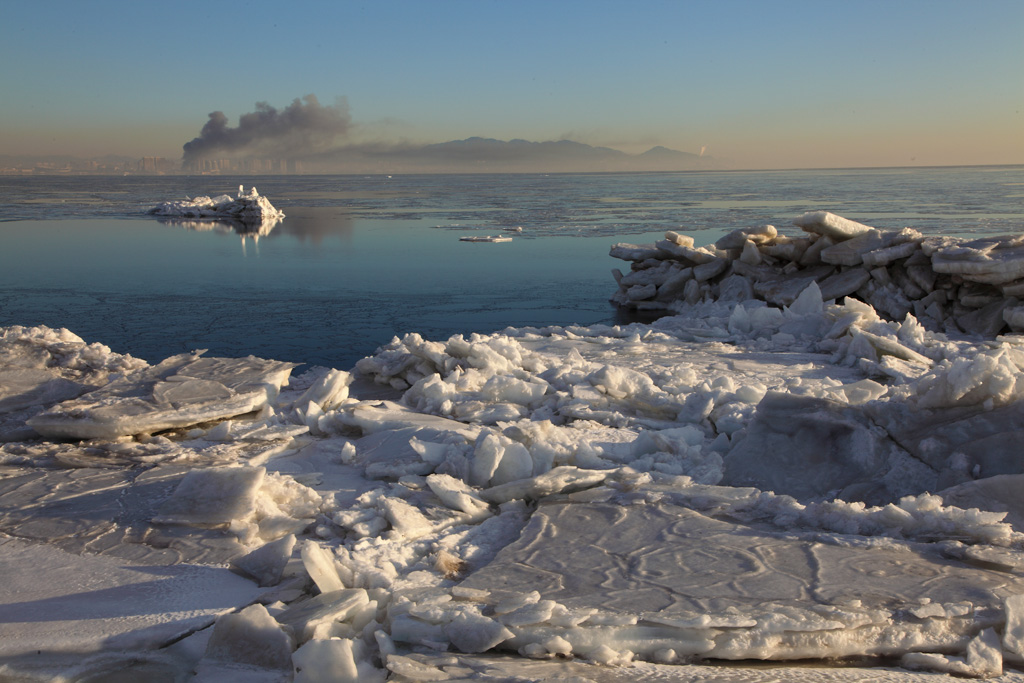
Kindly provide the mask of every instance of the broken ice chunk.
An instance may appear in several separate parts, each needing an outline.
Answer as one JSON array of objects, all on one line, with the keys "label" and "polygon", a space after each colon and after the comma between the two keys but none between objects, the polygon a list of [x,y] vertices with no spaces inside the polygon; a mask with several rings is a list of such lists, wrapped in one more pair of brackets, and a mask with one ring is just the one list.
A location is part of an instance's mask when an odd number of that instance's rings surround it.
[{"label": "broken ice chunk", "polygon": [[472,489],[462,481],[446,474],[431,474],[426,479],[426,483],[433,493],[449,508],[472,515],[488,514],[488,504],[480,499]]},{"label": "broken ice chunk", "polygon": [[290,606],[276,617],[279,622],[291,628],[297,640],[301,643],[315,637],[317,632],[327,626],[338,623],[351,621],[360,614],[363,609],[371,604],[366,590],[358,588],[329,591]]},{"label": "broken ice chunk", "polygon": [[476,442],[471,465],[470,478],[470,483],[477,486],[486,486],[497,469],[505,450],[497,434],[485,432],[480,435]]},{"label": "broken ice chunk", "polygon": [[545,622],[552,617],[556,604],[553,600],[541,600],[535,603],[523,606],[517,609],[502,615],[500,618],[501,622],[507,626],[518,627],[522,627]]},{"label": "broken ice chunk", "polygon": [[743,439],[724,458],[724,483],[733,486],[753,486],[805,500],[823,497],[836,490],[844,500],[861,500],[875,505],[896,501],[902,496],[934,488],[937,481],[935,471],[909,455],[860,408],[824,399],[773,392],[769,392],[760,403]]},{"label": "broken ice chunk", "polygon": [[879,398],[885,394],[887,390],[886,387],[870,379],[865,379],[842,386],[842,390],[848,402],[852,405],[859,405]]},{"label": "broken ice chunk", "polygon": [[174,492],[162,505],[157,516],[153,518],[154,523],[192,525],[208,527],[226,525],[234,520],[249,517],[255,508],[257,492],[264,479],[266,472],[265,468],[257,467],[238,466],[234,467],[199,468],[188,471]]},{"label": "broken ice chunk", "polygon": [[394,654],[388,654],[386,664],[389,671],[412,681],[439,681],[450,680],[451,676],[441,669],[418,661],[409,656]]},{"label": "broken ice chunk", "polygon": [[490,480],[490,484],[497,485],[528,478],[533,474],[534,462],[528,449],[520,443],[512,442],[505,445],[500,461]]},{"label": "broken ice chunk", "polygon": [[444,632],[451,642],[459,651],[467,653],[481,653],[491,649],[513,637],[513,633],[504,625],[493,619],[471,612],[462,612],[444,627]]},{"label": "broken ice chunk", "polygon": [[1019,234],[1006,236],[983,238],[966,242],[956,242],[938,245],[931,254],[932,267],[936,273],[959,275],[971,281],[993,284],[1002,284],[1011,282],[1024,276],[1024,240]]},{"label": "broken ice chunk", "polygon": [[850,239],[859,235],[873,230],[873,228],[825,211],[817,211],[806,213],[794,219],[793,223],[807,232],[815,233],[831,239],[835,242]]},{"label": "broken ice chunk", "polygon": [[1003,663],[998,634],[992,628],[984,630],[970,641],[965,657],[927,653],[906,653],[900,660],[902,665],[907,668],[928,670],[981,678],[987,678],[1001,675]]},{"label": "broken ice chunk", "polygon": [[1004,604],[1006,616],[1006,622],[1003,635],[1003,649],[1015,659],[1018,663],[1024,660],[1024,595],[1014,595],[1006,599]]},{"label": "broken ice chunk", "polygon": [[327,640],[311,640],[303,645],[293,653],[292,660],[295,670],[294,683],[323,683],[329,681],[336,683],[359,683],[360,679],[352,648],[354,642],[349,639],[332,638]]},{"label": "broken ice chunk", "polygon": [[494,613],[501,615],[513,612],[523,607],[535,604],[539,602],[541,598],[541,594],[537,591],[529,591],[531,592],[521,593],[507,597],[494,605]]},{"label": "broken ice chunk", "polygon": [[306,540],[303,545],[301,555],[304,566],[307,572],[322,593],[327,593],[344,589],[344,585],[338,573],[335,561],[330,551],[321,547],[314,540]]},{"label": "broken ice chunk", "polygon": [[203,196],[181,200],[164,201],[146,212],[151,215],[179,218],[199,218],[203,219],[218,218],[230,219],[241,223],[246,226],[259,225],[267,225],[267,233],[284,217],[284,213],[275,208],[265,196],[260,195],[253,186],[247,194],[240,184],[236,198],[225,195],[219,195],[215,197]]},{"label": "broken ice chunk", "polygon": [[257,603],[248,607],[237,613],[221,615],[217,620],[207,647],[205,658],[217,661],[234,663],[271,669],[284,669],[291,670],[292,641],[263,605]]},{"label": "broken ice chunk", "polygon": [[387,497],[382,500],[383,511],[395,532],[409,539],[418,538],[430,532],[433,526],[426,516],[415,507],[400,498]]},{"label": "broken ice chunk", "polygon": [[294,683],[383,683],[387,677],[387,671],[376,668],[372,662],[366,645],[362,640],[346,638],[332,638],[324,640],[311,640],[294,653],[292,658],[295,669]]},{"label": "broken ice chunk", "polygon": [[74,398],[86,391],[88,387],[72,380],[56,377],[54,373],[43,369],[13,367],[9,369],[0,369],[0,414],[35,406],[43,406]]},{"label": "broken ice chunk", "polygon": [[277,395],[282,385],[286,383],[294,364],[249,357],[241,359],[203,358],[196,354],[183,354],[169,358],[157,365],[123,376],[98,389],[79,398],[64,402],[32,418],[27,424],[42,435],[53,438],[97,438],[112,439],[119,436],[151,433],[231,417],[260,409]]},{"label": "broken ice chunk", "polygon": [[266,544],[242,557],[234,559],[231,565],[254,579],[261,586],[273,586],[280,582],[285,566],[290,558],[296,542],[296,538],[292,533],[275,541]]},{"label": "broken ice chunk", "polygon": [[349,388],[353,378],[348,372],[334,369],[329,369],[313,383],[309,387],[295,402],[295,408],[305,410],[311,402],[317,404],[324,410],[331,410],[348,398]]},{"label": "broken ice chunk", "polygon": [[536,477],[511,482],[481,491],[480,497],[489,502],[499,504],[518,499],[526,499],[535,500],[556,493],[576,491],[597,486],[605,480],[607,473],[602,471],[584,470],[570,466],[560,466]]}]

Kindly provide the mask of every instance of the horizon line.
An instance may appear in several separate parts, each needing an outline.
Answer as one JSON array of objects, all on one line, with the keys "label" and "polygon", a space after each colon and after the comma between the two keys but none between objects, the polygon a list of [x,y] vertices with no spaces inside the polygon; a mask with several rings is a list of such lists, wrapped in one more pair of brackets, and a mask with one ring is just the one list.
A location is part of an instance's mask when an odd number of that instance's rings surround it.
[{"label": "horizon line", "polygon": [[[386,171],[364,172],[350,171],[328,172],[296,172],[290,173],[260,172],[197,173],[180,170],[164,172],[124,171],[97,171],[66,169],[28,168],[24,173],[0,171],[0,176],[11,177],[30,177],[34,175],[88,175],[137,176],[155,177],[162,176],[227,177],[244,176],[248,177],[293,176],[367,176],[466,175],[602,175],[727,173],[740,172],[831,171],[864,170],[911,170],[967,168],[1003,168],[1024,167],[1024,162],[1012,163],[962,164],[882,165],[850,166],[801,166],[714,168],[667,170],[643,170],[545,171],[493,170],[453,171]],[[70,157],[87,162],[91,157]],[[110,154],[127,159],[144,158]]]}]

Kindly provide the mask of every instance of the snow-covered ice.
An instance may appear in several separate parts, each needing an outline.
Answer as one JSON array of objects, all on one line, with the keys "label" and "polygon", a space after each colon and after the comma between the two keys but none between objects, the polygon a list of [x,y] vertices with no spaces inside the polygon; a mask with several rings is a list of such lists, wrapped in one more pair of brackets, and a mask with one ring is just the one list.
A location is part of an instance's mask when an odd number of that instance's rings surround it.
[{"label": "snow-covered ice", "polygon": [[262,234],[269,232],[284,216],[283,212],[275,208],[265,196],[260,195],[254,186],[246,193],[243,186],[239,186],[237,196],[219,195],[214,197],[204,196],[164,202],[149,210],[148,214],[181,220],[190,219],[221,219],[239,222]]},{"label": "snow-covered ice", "polygon": [[629,274],[617,273],[619,303],[674,312],[648,325],[516,329],[433,340],[409,333],[348,369],[313,368],[293,377],[294,365],[255,358],[227,359],[188,353],[151,365],[58,329],[13,327],[0,330],[0,561],[8,578],[0,591],[0,675],[28,680],[96,680],[120,676],[162,680],[355,681],[544,679],[705,681],[938,680],[958,676],[1024,681],[1024,462],[1018,446],[1024,407],[1024,342],[1017,334],[1016,241],[925,238],[912,229],[886,233],[822,211],[797,218],[802,234],[786,236],[770,225],[737,231],[706,248],[675,232],[656,245],[615,245],[611,254],[632,263]]},{"label": "snow-covered ice", "polygon": [[885,232],[824,211],[806,212],[793,221],[806,235],[786,236],[770,225],[733,231],[708,247],[694,248],[692,239],[673,232],[654,245],[615,244],[610,255],[631,262],[630,273],[615,272],[619,286],[614,301],[633,308],[670,310],[705,299],[733,301],[753,299],[788,307],[811,281],[817,284],[825,301],[853,295],[890,319],[901,320],[909,313],[929,329],[995,336],[1002,331],[1024,332],[1019,298],[1024,292],[1024,242],[1019,234],[969,240],[937,236],[926,237],[912,228]]},{"label": "snow-covered ice", "polygon": [[242,359],[203,358],[197,353],[171,357],[156,365],[119,377],[82,397],[65,401],[30,418],[26,423],[41,435],[62,438],[112,438],[144,433],[151,433],[239,415],[261,409],[277,393],[295,365],[250,357]]}]

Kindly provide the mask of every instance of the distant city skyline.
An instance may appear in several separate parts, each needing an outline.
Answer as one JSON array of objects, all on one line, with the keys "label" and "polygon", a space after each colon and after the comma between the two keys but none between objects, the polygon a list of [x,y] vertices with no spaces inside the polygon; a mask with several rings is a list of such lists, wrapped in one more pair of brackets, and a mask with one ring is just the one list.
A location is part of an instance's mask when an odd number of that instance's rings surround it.
[{"label": "distant city skyline", "polygon": [[428,145],[359,145],[327,148],[296,146],[290,149],[286,143],[305,131],[285,130],[283,134],[254,140],[248,135],[242,144],[208,146],[198,152],[194,144],[186,145],[186,156],[180,160],[148,156],[137,158],[110,156],[88,159],[56,155],[43,157],[0,155],[0,175],[69,174],[247,174],[364,173],[567,172],[607,172],[716,170],[720,168],[712,156],[675,151],[658,145],[640,154],[629,154],[606,147],[595,147],[566,140],[540,143],[522,140],[502,141],[491,139],[475,138]]},{"label": "distant city skyline", "polygon": [[722,169],[1019,164],[1024,162],[1024,5],[1016,0],[947,1],[607,2],[603,0],[507,3],[480,1],[348,3],[305,2],[287,8],[262,0],[246,4],[185,2],[168,7],[119,0],[84,4],[8,3],[0,29],[0,54],[9,66],[0,73],[0,156],[161,157],[181,164],[185,146],[210,132],[217,144],[266,118],[268,110],[314,136],[289,136],[277,128],[259,128],[255,139],[279,159],[280,142],[307,163],[333,155],[392,155],[471,138],[544,142],[571,141],[637,155],[657,145],[699,156],[703,149]]}]

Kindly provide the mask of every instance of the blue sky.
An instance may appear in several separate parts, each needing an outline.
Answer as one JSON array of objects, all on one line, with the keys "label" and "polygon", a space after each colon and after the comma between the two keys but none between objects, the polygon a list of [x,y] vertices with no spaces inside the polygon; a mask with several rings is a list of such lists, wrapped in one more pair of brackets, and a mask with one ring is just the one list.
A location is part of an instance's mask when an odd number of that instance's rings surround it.
[{"label": "blue sky", "polygon": [[222,110],[233,124],[260,101],[280,108],[312,92],[324,105],[346,100],[354,122],[349,141],[437,142],[474,136],[541,141],[566,138],[636,153],[657,144],[695,153],[706,145],[708,153],[736,168],[1011,163],[1024,163],[1024,2],[1013,0],[677,2],[394,1],[360,2],[73,2],[0,0],[0,154],[116,154],[180,157],[182,144],[196,136],[212,110]]}]

